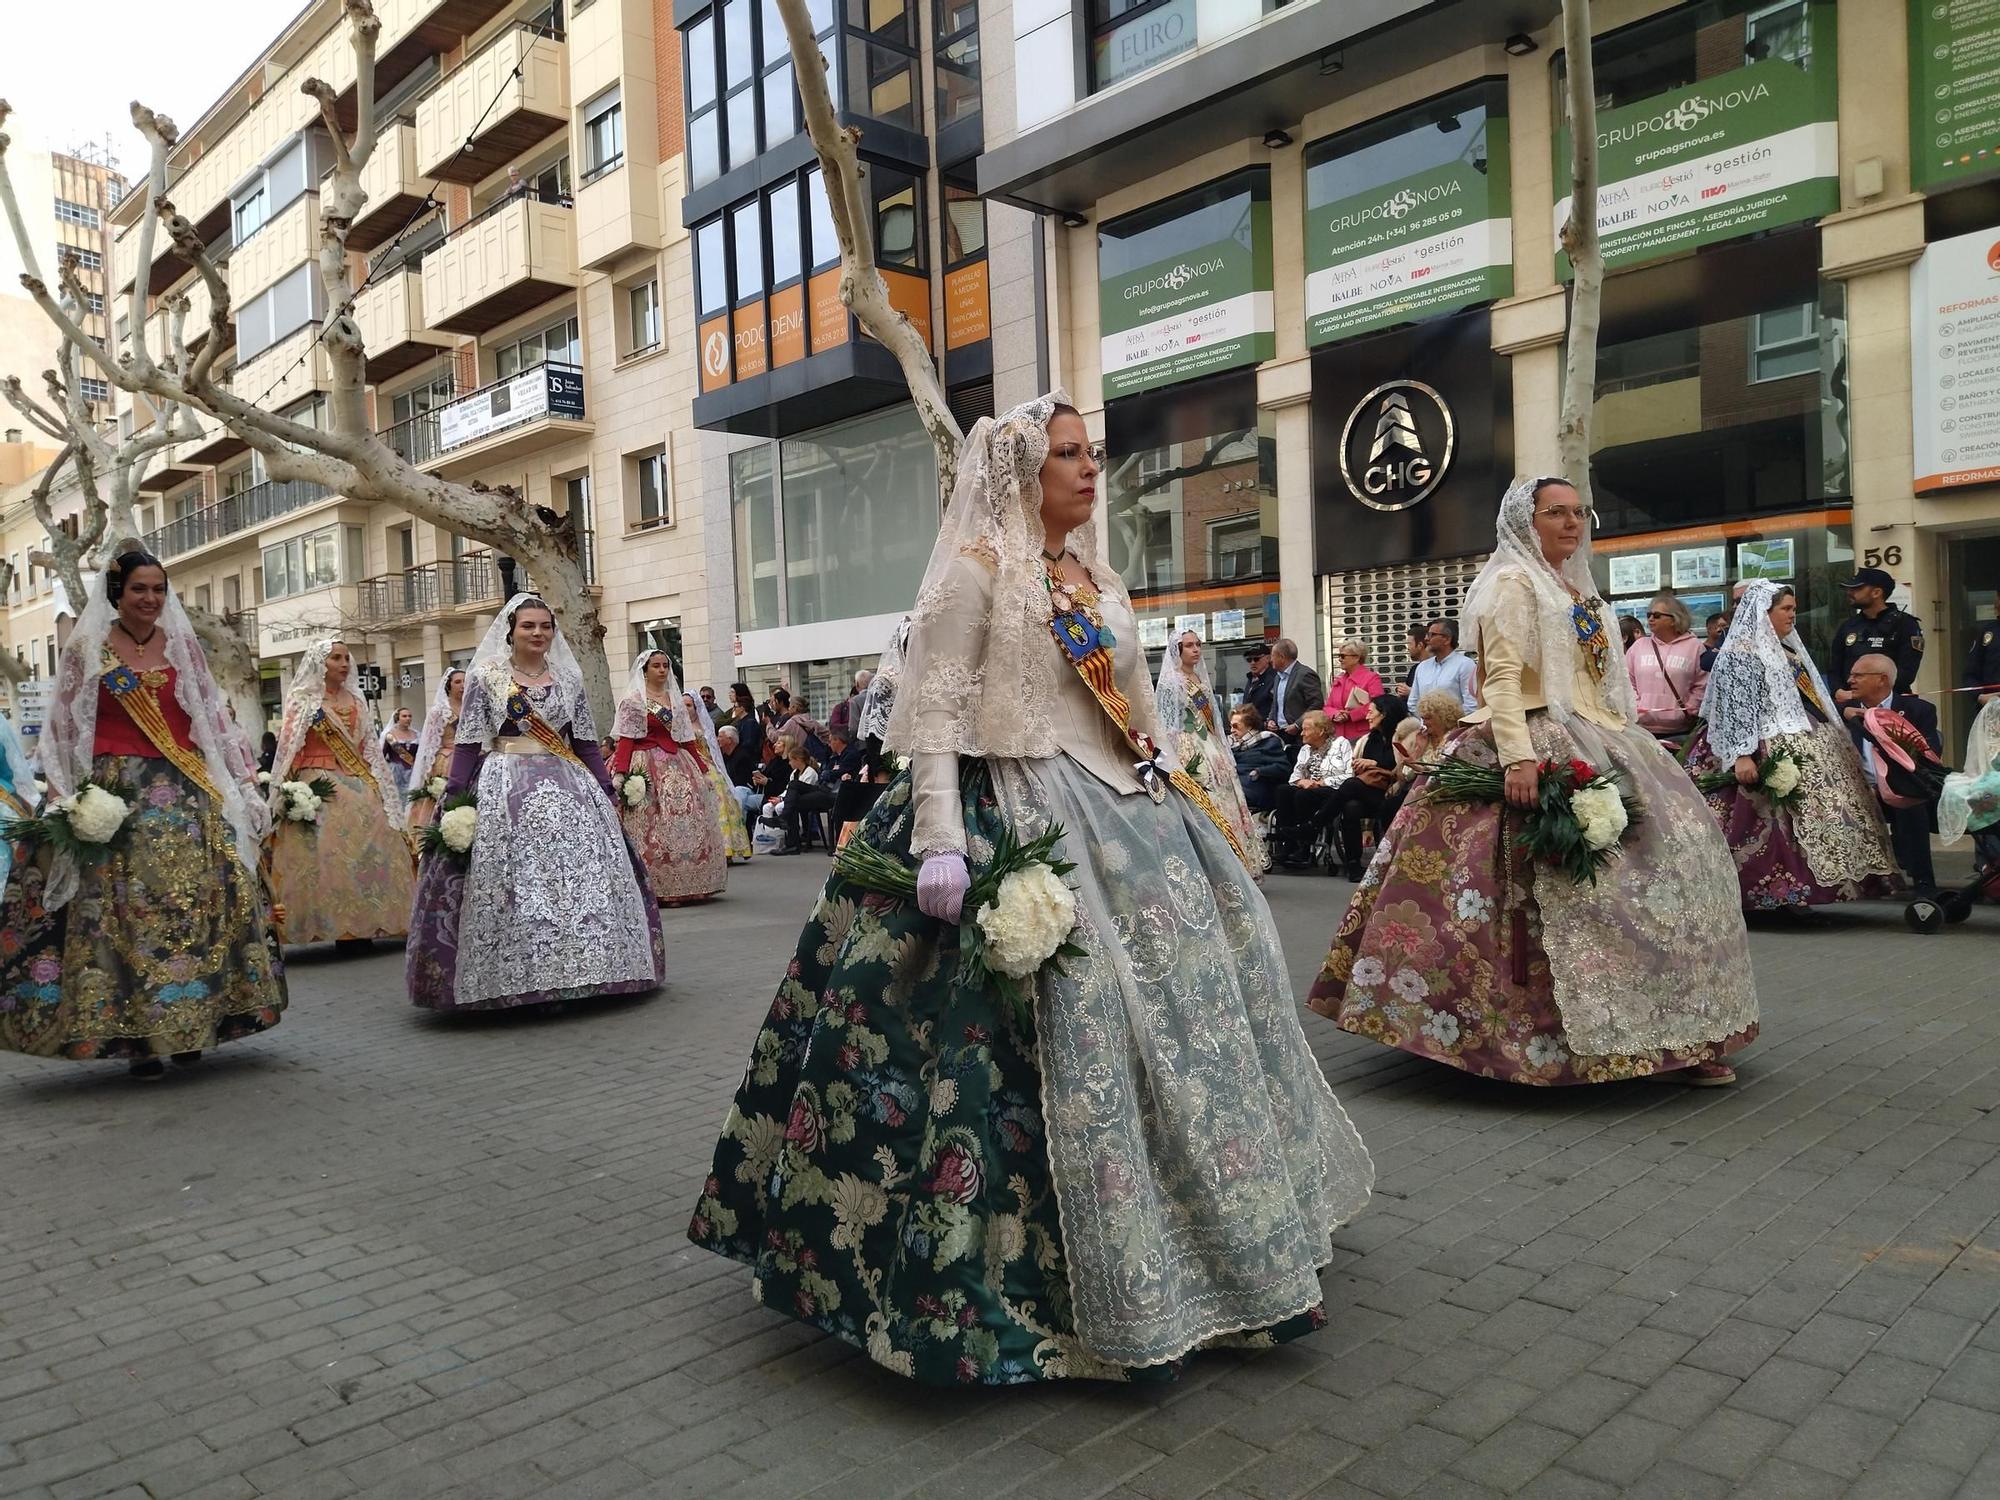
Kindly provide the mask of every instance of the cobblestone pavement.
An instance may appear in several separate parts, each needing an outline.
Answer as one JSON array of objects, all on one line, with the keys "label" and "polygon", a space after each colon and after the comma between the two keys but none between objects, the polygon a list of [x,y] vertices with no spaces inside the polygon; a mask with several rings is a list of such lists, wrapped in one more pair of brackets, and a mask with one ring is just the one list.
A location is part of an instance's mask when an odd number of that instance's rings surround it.
[{"label": "cobblestone pavement", "polygon": [[[1323,1496],[2000,1496],[2000,911],[1931,939],[1906,934],[1894,907],[1870,907],[1825,926],[1754,932],[1765,1025],[1733,1091],[1644,1085],[1546,1092],[1482,1083],[1346,1036],[1308,1013],[1307,1034],[1377,1158],[1379,1196],[1338,1239],[1323,1333],[1262,1356],[1203,1356],[1176,1387],[927,1392],[878,1371],[851,1349],[752,1305],[745,1270],[689,1247],[682,1232],[727,1101],[825,861],[816,855],[736,871],[725,902],[669,914],[670,991],[565,1016],[436,1019],[402,1003],[400,955],[298,957],[286,1024],[153,1085],[115,1068],[0,1059],[0,1494],[46,1496],[692,1497]],[[1302,990],[1349,888],[1321,878],[1273,878],[1271,895]]]}]

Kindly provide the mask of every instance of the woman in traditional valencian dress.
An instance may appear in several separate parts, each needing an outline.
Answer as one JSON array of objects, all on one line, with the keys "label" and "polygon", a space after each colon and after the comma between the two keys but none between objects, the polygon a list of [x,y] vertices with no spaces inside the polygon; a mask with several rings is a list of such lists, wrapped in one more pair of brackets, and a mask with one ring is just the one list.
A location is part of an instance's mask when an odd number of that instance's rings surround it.
[{"label": "woman in traditional valencian dress", "polygon": [[[896,685],[884,747],[912,759],[866,817],[855,841],[918,866],[915,904],[868,894],[835,872],[808,922],[731,1108],[689,1233],[694,1242],[751,1264],[760,1300],[859,1346],[891,1371],[943,1385],[1172,1376],[1180,1357],[1213,1344],[1270,1345],[1318,1326],[1330,1234],[1367,1200],[1370,1159],[1304,1044],[1272,919],[1215,804],[1163,751],[1130,601],[1096,553],[1092,520],[1099,467],[1080,417],[1056,394],[976,424],[966,444],[953,501],[916,606],[907,657],[883,661]],[[1076,956],[1026,979],[1027,1006],[959,976],[958,932],[967,885],[1005,832],[1029,841],[1058,826],[1077,906]]]},{"label": "woman in traditional valencian dress", "polygon": [[[313,643],[304,653],[290,686],[269,788],[273,825],[271,876],[283,939],[289,945],[329,941],[363,948],[375,938],[401,939],[408,932],[415,871],[405,828],[405,801],[389,773],[371,707],[365,698],[348,690],[352,658],[344,642],[331,639]],[[325,779],[335,790],[319,804],[316,819],[301,821],[289,816],[285,783],[313,783]]]},{"label": "woman in traditional valencian dress", "polygon": [[434,821],[436,813],[436,792],[448,775],[467,674],[462,668],[449,668],[427,714],[413,760],[409,789],[407,825],[414,832]]},{"label": "woman in traditional valencian dress", "polygon": [[160,562],[130,550],[110,564],[65,646],[40,752],[52,800],[75,795],[86,781],[120,787],[134,809],[96,859],[56,850],[16,856],[0,916],[0,1048],[72,1059],[128,1058],[135,1076],[159,1076],[167,1058],[193,1064],[210,1047],[276,1026],[286,1005],[286,989],[258,864],[269,817],[257,789],[254,750],[235,724]]},{"label": "woman in traditional valencian dress", "polygon": [[1177,761],[1203,788],[1231,822],[1251,873],[1261,875],[1270,864],[1261,834],[1252,819],[1238,777],[1228,729],[1207,671],[1200,637],[1190,630],[1180,633],[1163,656],[1155,688],[1157,716],[1171,739]]},{"label": "woman in traditional valencian dress", "polygon": [[707,902],[727,885],[727,862],[715,792],[706,775],[707,748],[687,710],[667,654],[656,650],[643,653],[634,666],[629,689],[617,706],[611,767],[614,778],[637,772],[644,778],[644,794],[636,804],[623,794],[630,782],[618,782],[623,827],[644,862],[654,896],[665,907]]},{"label": "woman in traditional valencian dress", "polygon": [[752,845],[739,802],[724,767],[724,757],[712,716],[703,702],[694,695],[683,692],[683,703],[691,720],[699,727],[707,753],[704,765],[704,774],[715,796],[721,824],[726,861],[747,863],[753,855]]},{"label": "woman in traditional valencian dress", "polygon": [[[1592,588],[1586,509],[1566,480],[1518,480],[1501,502],[1496,550],[1468,592],[1461,618],[1482,667],[1484,705],[1468,715],[1441,753],[1504,771],[1506,802],[1446,802],[1430,778],[1419,778],[1359,884],[1308,1003],[1348,1031],[1473,1073],[1529,1084],[1582,1084],[1670,1072],[1689,1083],[1728,1083],[1735,1074],[1720,1058],[1756,1035],[1756,996],[1727,847],[1681,766],[1638,724],[1608,609]],[[1576,760],[1617,776],[1641,813],[1593,884],[1531,862],[1516,846],[1520,810],[1535,805],[1539,762]]]},{"label": "woman in traditional valencian dress", "polygon": [[12,869],[13,843],[6,829],[17,819],[33,817],[40,802],[40,794],[26,749],[10,720],[0,717],[0,887]]},{"label": "woman in traditional valencian dress", "polygon": [[398,708],[381,741],[383,753],[391,778],[399,794],[407,797],[421,735],[411,727],[411,711],[407,708]]},{"label": "woman in traditional valencian dress", "polygon": [[[1693,775],[1731,771],[1736,783],[1705,794],[1733,852],[1744,910],[1789,909],[1894,895],[1901,883],[1885,826],[1857,753],[1826,685],[1794,628],[1798,603],[1791,587],[1761,580],[1747,585],[1709,676],[1686,763]],[[1778,807],[1758,788],[1760,764],[1780,754],[1791,758],[1798,776],[1798,801]]]},{"label": "woman in traditional valencian dress", "polygon": [[448,1011],[507,1008],[653,990],[662,981],[663,953],[658,909],[638,856],[624,837],[579,667],[542,599],[517,593],[487,632],[469,669],[444,803],[466,791],[477,792],[476,831],[465,866],[445,855],[427,855],[422,864],[405,974],[410,998],[417,1006]]},{"label": "woman in traditional valencian dress", "polygon": [[1976,834],[1975,857],[1981,868],[2000,865],[1994,846],[2000,842],[2000,696],[1987,696],[1968,736],[1963,771],[1947,774],[1937,812],[1939,833],[1945,843],[1954,843],[1970,830]]}]

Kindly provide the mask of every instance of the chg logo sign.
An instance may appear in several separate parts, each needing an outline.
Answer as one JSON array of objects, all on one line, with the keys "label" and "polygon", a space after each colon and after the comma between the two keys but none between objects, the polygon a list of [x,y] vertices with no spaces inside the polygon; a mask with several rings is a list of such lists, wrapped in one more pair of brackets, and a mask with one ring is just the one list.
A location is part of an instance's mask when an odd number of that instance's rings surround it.
[{"label": "chg logo sign", "polygon": [[1346,419],[1340,441],[1341,474],[1346,487],[1356,500],[1378,511],[1395,512],[1415,506],[1432,494],[1447,475],[1455,449],[1455,422],[1449,405],[1436,389],[1421,381],[1402,379],[1381,383],[1359,400]]}]

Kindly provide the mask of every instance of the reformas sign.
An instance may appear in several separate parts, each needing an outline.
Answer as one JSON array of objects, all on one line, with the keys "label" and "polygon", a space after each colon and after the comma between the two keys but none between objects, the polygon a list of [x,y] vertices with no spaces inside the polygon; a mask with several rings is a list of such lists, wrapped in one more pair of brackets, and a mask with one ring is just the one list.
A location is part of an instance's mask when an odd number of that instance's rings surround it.
[{"label": "reformas sign", "polygon": [[1110,399],[1270,358],[1276,352],[1267,168],[1255,168],[1104,226],[1099,233],[1100,316],[1103,395]]}]

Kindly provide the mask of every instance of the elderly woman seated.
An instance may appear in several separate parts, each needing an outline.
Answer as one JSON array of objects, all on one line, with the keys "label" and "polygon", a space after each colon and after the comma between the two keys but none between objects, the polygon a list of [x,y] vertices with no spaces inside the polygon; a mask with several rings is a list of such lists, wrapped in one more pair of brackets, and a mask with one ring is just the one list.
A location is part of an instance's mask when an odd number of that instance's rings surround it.
[{"label": "elderly woman seated", "polygon": [[1385,828],[1400,809],[1416,777],[1427,763],[1434,763],[1447,736],[1458,727],[1463,715],[1462,705],[1456,693],[1435,689],[1424,694],[1412,708],[1411,714],[1396,726],[1393,735],[1396,783],[1381,812],[1379,826]]},{"label": "elderly woman seated", "polygon": [[1285,784],[1290,772],[1290,757],[1282,739],[1267,728],[1263,715],[1255,706],[1246,703],[1237,707],[1230,715],[1230,742],[1239,781],[1247,805],[1253,813],[1268,813],[1274,808],[1280,790]]},{"label": "elderly woman seated", "polygon": [[1335,735],[1329,717],[1319,709],[1303,714],[1300,725],[1303,740],[1288,782],[1279,789],[1275,807],[1273,864],[1296,869],[1311,864],[1312,851],[1322,829],[1336,790],[1349,778],[1356,745]]}]

